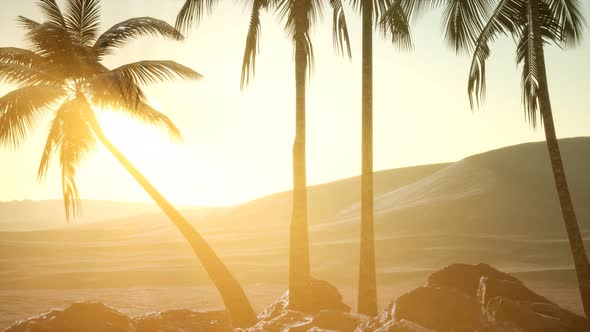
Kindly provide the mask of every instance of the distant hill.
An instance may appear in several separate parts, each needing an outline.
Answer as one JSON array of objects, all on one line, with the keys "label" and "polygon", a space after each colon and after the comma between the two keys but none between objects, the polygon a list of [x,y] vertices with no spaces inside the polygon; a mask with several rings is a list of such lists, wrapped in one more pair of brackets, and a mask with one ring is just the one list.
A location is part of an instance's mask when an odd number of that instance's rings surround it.
[{"label": "distant hill", "polygon": [[[544,141],[518,145],[478,154],[454,163],[419,166],[376,172],[375,177],[376,248],[379,285],[388,292],[379,301],[386,301],[402,289],[422,280],[428,272],[454,262],[476,263],[487,262],[503,270],[516,273],[524,280],[547,290],[547,297],[551,290],[562,289],[576,295],[572,263]],[[201,285],[210,283],[190,248],[167,219],[151,205],[118,205],[108,202],[84,202],[85,217],[98,222],[68,225],[53,229],[0,233],[0,289],[77,288]],[[244,284],[272,284],[285,285],[287,278],[288,234],[292,194],[284,192],[271,195],[234,207],[183,211]],[[355,177],[308,188],[312,269],[315,275],[329,280],[345,290],[345,298],[353,302],[358,270],[358,258],[360,178]],[[590,241],[590,137],[562,139],[560,144],[577,215],[589,249]],[[0,203],[0,224],[45,221],[52,225],[63,209],[59,202]],[[579,308],[579,302],[574,295],[570,307]]]},{"label": "distant hill", "polygon": [[[49,200],[37,201],[25,200],[23,201],[0,202],[0,230],[27,230],[40,229],[52,227],[63,227],[66,223],[66,219],[63,202],[62,200]],[[137,203],[119,202],[96,200],[83,200],[82,208],[80,216],[75,222],[82,224],[104,220],[103,221],[121,218],[125,218],[136,215],[156,212],[157,208],[152,204],[144,203]]]}]

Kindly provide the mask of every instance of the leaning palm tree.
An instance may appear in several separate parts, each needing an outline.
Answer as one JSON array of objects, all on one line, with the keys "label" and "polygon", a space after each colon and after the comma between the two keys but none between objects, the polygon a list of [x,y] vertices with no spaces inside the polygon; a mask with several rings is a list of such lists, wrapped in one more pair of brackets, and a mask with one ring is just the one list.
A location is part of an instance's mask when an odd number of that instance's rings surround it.
[{"label": "leaning palm tree", "polygon": [[569,190],[556,134],[547,78],[544,50],[546,44],[553,43],[559,46],[575,46],[579,44],[585,23],[578,0],[476,0],[472,1],[454,0],[395,0],[384,18],[384,29],[395,32],[395,21],[406,21],[431,5],[443,5],[446,25],[446,36],[456,51],[465,50],[474,51],[468,81],[468,92],[472,109],[479,105],[485,96],[486,61],[491,53],[489,44],[502,35],[512,35],[516,43],[516,59],[523,69],[522,76],[523,102],[526,118],[534,128],[540,123],[544,128],[547,146],[563,219],[567,233],[572,254],[585,315],[590,318],[590,265],[580,231]]},{"label": "leaning palm tree", "polygon": [[[294,46],[296,130],[293,148],[293,204],[290,231],[289,284],[289,300],[291,307],[302,307],[314,296],[308,292],[311,279],[310,268],[308,228],[306,169],[306,73],[311,71],[313,62],[313,50],[310,35],[311,27],[320,12],[322,3],[317,0],[252,0],[251,18],[247,34],[241,76],[241,88],[246,86],[254,74],[256,56],[258,49],[261,25],[260,20],[261,13],[266,10],[271,10],[277,13],[285,22],[285,30],[293,41]],[[182,31],[186,29],[193,23],[197,23],[205,11],[210,10],[215,1],[209,0],[186,0],[177,17],[176,27]],[[350,57],[350,47],[346,23],[341,0],[330,0],[329,3],[333,10],[333,29],[335,46],[343,53],[347,52]]]},{"label": "leaning palm tree", "polygon": [[54,154],[59,157],[64,205],[68,222],[77,216],[81,204],[75,180],[76,171],[82,159],[96,147],[97,142],[101,142],[152,198],[176,226],[188,241],[220,293],[236,327],[252,326],[255,321],[255,314],[241,286],[208,244],[186,219],[156,189],[106,137],[95,114],[97,110],[121,112],[151,125],[163,127],[174,138],[181,138],[180,132],[168,117],[149,106],[140,86],[173,79],[201,79],[201,75],[193,70],[172,61],[141,61],[110,69],[100,64],[104,56],[133,39],[145,35],[158,35],[175,40],[183,40],[182,34],[165,22],[147,17],[129,19],[113,26],[98,37],[100,13],[99,0],[68,0],[66,9],[63,13],[54,0],[40,0],[39,4],[47,20],[43,24],[21,16],[17,20],[25,27],[32,49],[10,48],[0,48],[0,81],[16,86],[15,90],[0,98],[0,144],[10,147],[16,147],[25,139],[37,121],[49,115],[53,117],[39,167],[38,175],[40,180],[44,178]]}]

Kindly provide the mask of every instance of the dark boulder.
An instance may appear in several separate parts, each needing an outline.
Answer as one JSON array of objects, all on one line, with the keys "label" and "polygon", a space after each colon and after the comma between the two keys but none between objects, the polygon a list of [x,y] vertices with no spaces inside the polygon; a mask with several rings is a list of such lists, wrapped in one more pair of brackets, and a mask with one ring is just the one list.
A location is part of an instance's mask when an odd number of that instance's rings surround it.
[{"label": "dark boulder", "polygon": [[64,309],[55,309],[35,317],[30,318],[24,321],[18,322],[3,331],[5,332],[62,332],[66,331],[79,332],[124,332],[133,331],[133,322],[125,315],[100,303],[88,302],[73,303],[70,307]]},{"label": "dark boulder", "polygon": [[264,310],[258,317],[259,320],[270,320],[278,316],[285,310],[292,310],[301,312],[307,314],[316,314],[323,310],[346,312],[350,312],[350,307],[343,302],[342,296],[336,287],[325,281],[311,278],[307,290],[309,295],[301,304],[293,305],[289,300],[289,292],[287,291],[276,301]]},{"label": "dark boulder", "polygon": [[438,331],[475,331],[482,328],[481,310],[481,306],[473,297],[469,297],[462,293],[452,289],[437,288],[429,287],[420,287],[405,294],[396,299],[394,303],[391,315],[394,321],[406,320],[420,325],[426,328]]},{"label": "dark boulder", "polygon": [[480,303],[487,304],[492,299],[499,296],[508,299],[519,301],[542,303],[552,303],[548,299],[534,292],[528,288],[519,280],[496,279],[486,276],[482,276],[479,284],[479,288],[477,292],[477,297]]},{"label": "dark boulder", "polygon": [[500,297],[495,297],[488,302],[485,309],[489,321],[498,323],[505,322],[511,323],[519,327],[525,331],[545,331],[549,332],[566,331],[590,331],[590,322],[582,317],[576,315],[552,303],[536,303],[517,301]]},{"label": "dark boulder", "polygon": [[426,286],[429,287],[451,289],[461,292],[470,297],[477,297],[481,277],[485,277],[491,280],[502,280],[516,282],[520,282],[517,278],[496,269],[487,264],[481,263],[476,265],[462,264],[453,264],[429,275]]}]

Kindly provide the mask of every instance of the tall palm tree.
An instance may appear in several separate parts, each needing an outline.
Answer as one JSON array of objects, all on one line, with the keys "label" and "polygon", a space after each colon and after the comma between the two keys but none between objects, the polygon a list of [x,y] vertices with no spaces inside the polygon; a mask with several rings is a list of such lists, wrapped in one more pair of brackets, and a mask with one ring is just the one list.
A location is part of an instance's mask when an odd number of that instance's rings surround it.
[{"label": "tall palm tree", "polygon": [[512,35],[516,43],[516,59],[523,69],[522,76],[523,102],[526,118],[533,127],[537,127],[540,112],[540,122],[544,128],[547,146],[563,219],[567,233],[572,254],[585,315],[590,318],[590,265],[577,220],[569,190],[556,134],[548,86],[544,50],[546,44],[553,43],[559,46],[571,47],[579,44],[585,23],[578,0],[477,0],[473,1],[451,0],[395,0],[385,16],[384,27],[389,31],[396,31],[392,24],[401,19],[407,22],[410,17],[419,13],[429,5],[443,5],[446,27],[446,37],[456,51],[465,50],[474,51],[468,81],[468,92],[472,109],[476,107],[485,97],[486,62],[491,52],[489,44],[502,35]]},{"label": "tall palm tree", "polygon": [[166,23],[149,17],[133,18],[115,25],[99,36],[100,9],[98,0],[68,0],[66,9],[63,13],[54,0],[40,0],[39,4],[47,22],[41,23],[20,16],[17,21],[28,30],[27,35],[33,49],[9,48],[0,48],[0,81],[16,85],[16,89],[0,98],[0,144],[16,148],[27,136],[37,121],[49,115],[53,117],[40,164],[38,174],[40,180],[44,179],[53,156],[57,155],[60,161],[63,197],[67,220],[75,218],[79,210],[80,200],[75,180],[76,171],[82,159],[96,147],[97,141],[103,144],[153,199],[187,239],[223,298],[235,325],[239,327],[251,326],[255,321],[255,314],[241,286],[208,244],[186,219],[182,216],[105,136],[95,115],[95,110],[107,110],[121,112],[151,125],[162,127],[174,138],[181,138],[179,130],[168,117],[149,106],[140,86],[173,79],[201,79],[201,75],[193,70],[172,61],[141,61],[110,69],[100,64],[104,56],[133,39],[146,35],[158,35],[175,40],[183,40],[182,34]]},{"label": "tall palm tree", "polygon": [[[252,0],[251,18],[247,34],[242,68],[241,83],[242,89],[254,75],[256,56],[258,49],[261,25],[260,20],[260,14],[266,10],[271,10],[277,13],[285,22],[285,30],[292,39],[294,43],[296,131],[293,146],[293,205],[290,229],[289,282],[289,300],[292,307],[304,307],[307,301],[311,300],[313,295],[308,293],[311,278],[310,269],[308,227],[306,171],[306,73],[311,71],[313,62],[313,49],[310,37],[310,30],[321,9],[322,2],[318,0]],[[347,28],[341,0],[330,0],[329,3],[333,10],[333,29],[335,46],[343,53],[347,52],[350,57],[350,48]],[[176,27],[182,31],[198,21],[206,10],[210,10],[214,1],[208,0],[186,0],[177,18]]]},{"label": "tall palm tree", "polygon": [[353,0],[353,4],[359,9],[362,19],[362,82],[361,86],[362,94],[361,108],[362,116],[362,146],[361,157],[362,161],[361,184],[361,228],[358,287],[358,312],[372,316],[377,315],[377,294],[374,237],[373,175],[373,42],[373,30],[381,14],[389,2],[385,0]]}]

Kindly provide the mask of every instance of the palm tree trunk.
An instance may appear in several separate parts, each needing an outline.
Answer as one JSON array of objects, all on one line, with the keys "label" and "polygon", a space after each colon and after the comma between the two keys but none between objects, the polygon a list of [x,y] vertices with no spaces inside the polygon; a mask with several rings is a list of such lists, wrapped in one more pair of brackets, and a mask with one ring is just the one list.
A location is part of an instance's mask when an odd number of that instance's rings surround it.
[{"label": "palm tree trunk", "polygon": [[123,166],[152,198],[174,224],[175,224],[182,234],[189,242],[194,252],[201,262],[204,268],[220,293],[226,307],[230,313],[232,318],[232,322],[235,327],[248,327],[253,326],[256,322],[256,315],[242,287],[227,268],[209,245],[204,239],[170,202],[166,200],[163,196],[105,136],[100,128],[94,128],[97,136],[101,142]]},{"label": "palm tree trunk", "polygon": [[293,201],[292,216],[290,228],[289,282],[290,304],[296,307],[302,305],[308,298],[306,292],[310,277],[309,241],[308,236],[307,211],[306,170],[306,70],[308,65],[307,60],[307,37],[306,33],[309,25],[306,18],[306,14],[303,1],[295,0],[296,12],[294,41],[295,45],[295,51],[296,129],[293,147]]},{"label": "palm tree trunk", "polygon": [[541,36],[540,23],[540,18],[537,0],[529,0],[529,5],[535,51],[536,64],[538,72],[539,83],[539,105],[544,127],[547,145],[555,183],[560,203],[563,219],[567,233],[573,258],[583,306],[586,317],[590,317],[590,264],[585,249],[570,194],[559,147],[554,124],[548,87],[543,45]]},{"label": "palm tree trunk", "polygon": [[371,316],[377,316],[377,311],[376,271],[374,241],[373,182],[373,144],[372,75],[372,42],[373,20],[373,0],[363,1],[362,8],[362,163],[361,186],[361,228],[358,297],[358,312]]}]

